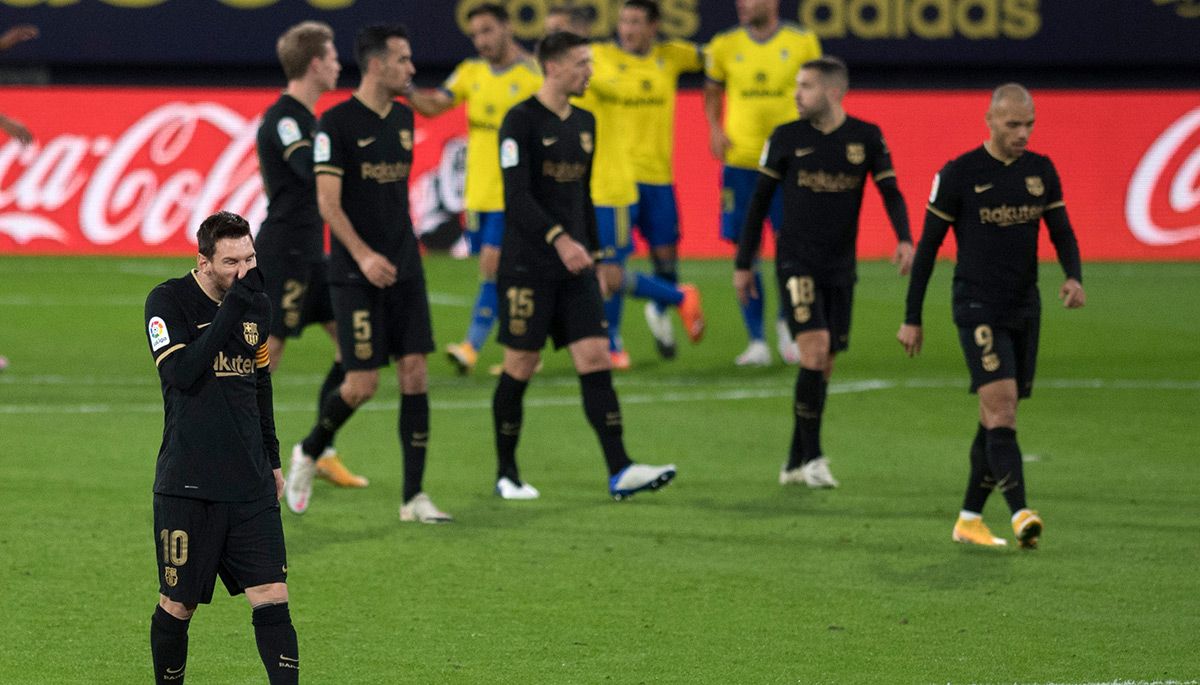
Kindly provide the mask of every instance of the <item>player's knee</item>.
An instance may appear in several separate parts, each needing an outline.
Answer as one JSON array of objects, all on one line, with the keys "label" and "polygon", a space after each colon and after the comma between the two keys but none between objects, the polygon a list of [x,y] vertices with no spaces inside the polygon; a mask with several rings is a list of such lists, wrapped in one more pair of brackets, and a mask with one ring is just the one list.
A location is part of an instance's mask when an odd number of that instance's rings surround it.
[{"label": "player's knee", "polygon": [[349,405],[356,408],[372,398],[378,388],[378,377],[377,373],[362,372],[348,374],[341,387],[342,399]]},{"label": "player's knee", "polygon": [[988,429],[1006,427],[1015,429],[1018,399],[1015,384],[1011,381],[1002,381],[995,383],[990,383],[979,388],[978,392],[980,400],[980,412],[983,425]]},{"label": "player's knee", "polygon": [[248,602],[256,609],[262,606],[286,604],[288,601],[288,593],[286,583],[281,582],[277,582],[246,588],[245,591]]},{"label": "player's knee", "polygon": [[606,338],[589,338],[575,343],[570,347],[575,368],[578,374],[582,375],[599,371],[611,370],[612,362],[608,349],[608,344]]},{"label": "player's knee", "polygon": [[175,618],[181,620],[189,620],[196,610],[197,605],[193,604],[189,605],[172,600],[160,594],[159,605],[163,610]]},{"label": "player's knee", "polygon": [[399,381],[401,389],[404,394],[419,394],[427,391],[428,379],[427,364],[424,354],[414,354],[406,355],[400,359],[398,367]]}]

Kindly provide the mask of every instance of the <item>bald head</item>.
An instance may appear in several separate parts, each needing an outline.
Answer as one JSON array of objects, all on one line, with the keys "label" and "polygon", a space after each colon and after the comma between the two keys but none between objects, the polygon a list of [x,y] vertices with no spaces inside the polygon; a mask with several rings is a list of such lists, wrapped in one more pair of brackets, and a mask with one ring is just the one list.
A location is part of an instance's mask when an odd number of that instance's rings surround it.
[{"label": "bald head", "polygon": [[1000,86],[993,91],[991,102],[985,118],[991,134],[988,147],[990,153],[1005,162],[1014,160],[1024,153],[1034,124],[1034,108],[1032,96],[1027,89],[1017,83],[1009,83]]},{"label": "bald head", "polygon": [[1032,96],[1026,88],[1019,84],[1015,83],[1007,83],[996,88],[993,92],[989,109],[993,110],[999,107],[1010,106],[1021,106],[1033,108],[1033,100]]}]

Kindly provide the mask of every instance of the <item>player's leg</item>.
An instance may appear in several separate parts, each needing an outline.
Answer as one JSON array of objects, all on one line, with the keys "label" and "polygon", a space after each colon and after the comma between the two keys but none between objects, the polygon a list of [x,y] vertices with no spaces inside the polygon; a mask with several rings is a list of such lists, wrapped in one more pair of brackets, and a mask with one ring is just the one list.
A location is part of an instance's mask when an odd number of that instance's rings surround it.
[{"label": "player's leg", "polygon": [[[333,359],[320,387],[317,398],[317,413],[319,418],[322,405],[329,394],[341,386],[345,378],[345,369],[338,344],[336,323],[327,278],[327,262],[321,262],[311,265],[309,287],[303,306],[303,327],[316,322],[322,327],[333,344]],[[330,442],[318,457],[316,475],[340,487],[364,488],[370,483],[366,477],[352,473],[345,465],[341,456],[334,447],[335,436],[331,436]]]},{"label": "player's leg", "polygon": [[[722,205],[720,238],[737,245],[746,213],[756,180],[757,172],[723,165],[721,199]],[[756,297],[748,297],[744,303],[738,302],[749,341],[748,347],[734,360],[738,366],[767,366],[770,362],[770,352],[765,342],[763,318],[764,306],[762,281],[760,264],[756,263],[753,268]]]},{"label": "player's leg", "polygon": [[374,395],[378,386],[378,368],[387,364],[386,332],[381,290],[368,286],[333,286],[331,293],[337,324],[338,346],[347,372],[340,386],[326,395],[321,405],[318,419],[306,437],[293,448],[285,488],[287,506],[295,513],[303,513],[307,510],[312,491],[312,480],[316,472],[316,461],[332,443],[336,434],[357,409]]},{"label": "player's leg", "polygon": [[[640,184],[636,218],[634,224],[649,246],[654,276],[665,283],[678,286],[677,246],[679,238],[677,205],[673,185]],[[665,359],[673,359],[676,353],[675,334],[671,319],[667,314],[667,305],[658,301],[652,301],[645,304],[644,314],[647,324],[655,340],[659,354]]]},{"label": "player's leg", "polygon": [[504,228],[504,213],[500,212],[468,212],[468,233],[473,253],[479,253],[480,288],[473,306],[470,324],[464,341],[447,345],[446,352],[448,357],[459,373],[467,374],[473,369],[478,357],[478,352],[485,343],[495,322],[498,300],[496,277]]},{"label": "player's leg", "polygon": [[988,497],[995,486],[995,481],[988,466],[986,451],[986,440],[987,432],[981,418],[969,454],[970,470],[962,507],[952,533],[952,540],[956,542],[989,546],[1002,546],[1008,543],[1001,538],[996,537],[984,523],[982,519],[982,511]]},{"label": "player's leg", "polygon": [[557,296],[559,283],[524,281],[501,277],[498,282],[506,300],[499,310],[499,341],[504,347],[504,360],[492,402],[493,427],[497,458],[497,477],[495,493],[504,499],[528,500],[539,497],[538,490],[521,479],[516,457],[516,452],[523,423],[523,398],[529,382],[540,363],[540,350],[544,347]]},{"label": "player's leg", "polygon": [[667,484],[675,477],[675,465],[655,466],[633,463],[628,456],[623,439],[623,424],[619,402],[612,380],[611,359],[607,354],[603,331],[600,293],[595,278],[577,277],[564,283],[562,295],[556,303],[551,331],[556,347],[567,346],[579,378],[584,412],[600,443],[609,475],[609,492],[615,499],[622,499],[642,490],[655,490]]},{"label": "player's leg", "polygon": [[287,571],[287,557],[278,501],[272,495],[248,502],[222,504],[228,513],[228,530],[220,563],[220,576],[232,596],[244,592],[252,610],[252,622],[259,654],[271,685],[298,683],[299,661],[297,636],[291,621],[288,604]]},{"label": "player's leg", "polygon": [[848,343],[848,329],[850,314],[850,291],[842,288],[818,288],[810,274],[777,273],[781,299],[789,305],[786,324],[800,351],[800,366],[794,388],[793,434],[788,461],[780,475],[780,483],[785,484],[802,482],[813,488],[837,487],[838,483],[831,474],[821,446],[820,436],[829,378],[834,354]]},{"label": "player's leg", "polygon": [[427,292],[423,277],[399,282],[386,290],[387,311],[386,315],[387,337],[390,342],[388,352],[396,358],[397,377],[401,395],[398,416],[398,434],[401,447],[404,474],[400,520],[405,522],[438,523],[450,522],[454,518],[436,507],[424,489],[423,482],[430,431],[427,355],[435,350]]},{"label": "player's leg", "polygon": [[621,333],[624,299],[626,288],[624,283],[625,265],[631,246],[630,206],[597,206],[595,210],[598,236],[601,253],[599,275],[605,282],[604,316],[607,323],[607,334],[612,365],[622,369],[629,369],[629,358],[624,349]]},{"label": "player's leg", "polygon": [[213,542],[209,517],[211,504],[196,500],[155,494],[153,499],[154,539],[159,581],[159,599],[151,619],[150,642],[156,682],[182,682],[185,674],[188,649],[188,630],[190,621],[198,604],[211,602],[220,548]]}]

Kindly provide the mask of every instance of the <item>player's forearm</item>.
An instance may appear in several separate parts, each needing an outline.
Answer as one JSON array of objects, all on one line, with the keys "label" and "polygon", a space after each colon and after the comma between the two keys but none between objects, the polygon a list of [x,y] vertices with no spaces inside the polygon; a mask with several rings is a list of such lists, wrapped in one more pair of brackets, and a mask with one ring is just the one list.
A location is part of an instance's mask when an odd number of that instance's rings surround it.
[{"label": "player's forearm", "polygon": [[931,213],[927,212],[921,239],[917,246],[913,261],[906,301],[905,324],[921,325],[923,302],[929,281],[932,275],[938,251],[951,224]]},{"label": "player's forearm", "polygon": [[903,196],[894,177],[890,177],[876,183],[880,192],[893,230],[899,242],[912,242],[912,238],[906,204]]},{"label": "player's forearm", "polygon": [[1082,283],[1081,257],[1076,237],[1070,222],[1065,206],[1059,206],[1044,214],[1044,219],[1046,223],[1052,243],[1055,247],[1059,262],[1066,276]]},{"label": "player's forearm", "polygon": [[452,107],[453,101],[445,92],[435,89],[430,90],[414,89],[406,95],[408,101],[412,108],[425,117],[435,117],[443,113]]},{"label": "player's forearm", "polygon": [[159,365],[159,374],[170,386],[187,391],[210,369],[214,358],[233,334],[252,302],[249,297],[231,296],[227,295],[213,320],[195,340],[166,357]]},{"label": "player's forearm", "polygon": [[510,224],[528,240],[540,240],[554,237],[547,234],[559,224],[541,205],[533,196],[519,169],[505,170],[504,181],[506,214],[521,219]]},{"label": "player's forearm", "polygon": [[264,451],[264,455],[272,469],[277,469],[281,467],[279,452],[279,447],[273,414],[273,391],[269,367],[264,366],[257,369],[256,390],[256,396]]},{"label": "player's forearm", "polygon": [[719,130],[722,126],[723,104],[723,98],[724,92],[722,87],[710,81],[705,84],[703,91],[703,108],[708,125],[711,131]]},{"label": "player's forearm", "polygon": [[335,204],[320,202],[319,208],[322,219],[328,224],[331,233],[347,250],[356,261],[360,260],[372,251],[370,246],[366,244],[356,232],[348,216],[341,207],[340,203]]},{"label": "player's forearm", "polygon": [[739,269],[751,269],[759,251],[764,222],[775,191],[778,185],[778,180],[761,173],[747,210],[745,220],[740,232],[737,253],[735,259],[735,267]]}]

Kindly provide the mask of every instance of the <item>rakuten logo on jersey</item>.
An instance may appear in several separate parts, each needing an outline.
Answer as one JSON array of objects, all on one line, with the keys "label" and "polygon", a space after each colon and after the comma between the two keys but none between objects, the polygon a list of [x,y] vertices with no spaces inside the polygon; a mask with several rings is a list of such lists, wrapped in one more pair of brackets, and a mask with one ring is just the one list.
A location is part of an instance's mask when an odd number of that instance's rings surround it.
[{"label": "rakuten logo on jersey", "polygon": [[1169,246],[1200,239],[1200,108],[1196,108],[1183,116],[1164,131],[1145,153],[1131,177],[1126,196],[1125,213],[1128,226],[1133,235],[1144,244],[1155,246]]},{"label": "rakuten logo on jersey", "polygon": [[[137,234],[137,245],[157,246],[176,236],[195,245],[194,229],[207,216],[223,208],[238,213],[256,227],[265,216],[266,204],[254,150],[257,121],[216,103],[169,102],[151,110],[118,136],[63,134],[24,147],[12,141],[0,148],[0,231],[21,245],[40,238],[67,244],[77,242],[80,234],[89,245],[108,246]],[[79,233],[66,227],[77,220]]]}]

